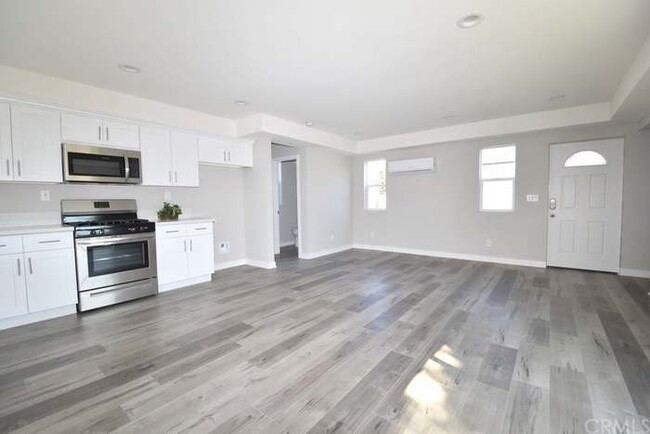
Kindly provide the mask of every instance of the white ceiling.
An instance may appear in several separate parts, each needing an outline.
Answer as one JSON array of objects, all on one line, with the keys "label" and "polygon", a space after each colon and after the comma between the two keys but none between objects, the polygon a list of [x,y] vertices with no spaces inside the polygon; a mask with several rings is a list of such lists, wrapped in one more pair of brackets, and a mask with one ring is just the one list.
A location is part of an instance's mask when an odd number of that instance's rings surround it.
[{"label": "white ceiling", "polygon": [[[620,81],[648,34],[650,27],[650,0],[503,0],[499,1],[471,0],[340,0],[318,1],[296,0],[93,0],[0,0],[0,64],[31,70],[235,119],[262,112],[297,122],[312,120],[317,128],[357,140],[611,100]],[[457,19],[470,11],[485,14],[485,21],[475,29],[461,30],[456,25]],[[119,63],[133,64],[143,69],[141,74],[127,74],[116,69]],[[251,100],[249,108],[234,105],[235,99]],[[550,96],[566,94],[564,100],[548,101]]]}]

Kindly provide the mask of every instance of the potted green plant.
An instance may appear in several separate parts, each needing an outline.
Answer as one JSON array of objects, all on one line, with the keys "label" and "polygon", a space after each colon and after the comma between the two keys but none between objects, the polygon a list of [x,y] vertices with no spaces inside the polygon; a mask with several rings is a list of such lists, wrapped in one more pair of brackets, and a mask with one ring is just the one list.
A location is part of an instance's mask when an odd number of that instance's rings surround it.
[{"label": "potted green plant", "polygon": [[179,215],[182,214],[182,210],[179,205],[166,202],[165,201],[163,206],[157,213],[158,219],[162,221],[177,220]]}]

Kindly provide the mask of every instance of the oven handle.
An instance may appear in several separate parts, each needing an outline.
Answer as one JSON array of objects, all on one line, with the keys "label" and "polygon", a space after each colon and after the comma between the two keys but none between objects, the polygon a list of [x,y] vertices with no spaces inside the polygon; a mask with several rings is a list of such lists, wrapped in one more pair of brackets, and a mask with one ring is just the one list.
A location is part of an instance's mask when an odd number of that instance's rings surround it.
[{"label": "oven handle", "polygon": [[125,169],[125,179],[127,182],[130,177],[130,172],[129,159],[127,155],[124,155]]},{"label": "oven handle", "polygon": [[120,244],[137,241],[153,241],[155,236],[137,236],[131,235],[129,236],[123,236],[113,237],[107,238],[103,237],[100,239],[80,239],[76,240],[76,244],[80,246],[96,246],[103,245]]}]

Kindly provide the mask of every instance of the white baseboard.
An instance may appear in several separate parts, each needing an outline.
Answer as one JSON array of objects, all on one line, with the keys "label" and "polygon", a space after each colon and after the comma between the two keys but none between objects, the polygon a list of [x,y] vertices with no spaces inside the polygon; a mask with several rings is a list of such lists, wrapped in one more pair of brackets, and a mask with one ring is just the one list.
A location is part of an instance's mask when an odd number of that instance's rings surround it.
[{"label": "white baseboard", "polygon": [[77,313],[77,307],[76,304],[38,312],[30,313],[0,320],[0,330],[1,330],[46,320]]},{"label": "white baseboard", "polygon": [[260,261],[256,260],[246,259],[244,264],[251,266],[266,269],[275,269],[276,265],[275,261],[266,262],[264,261]]},{"label": "white baseboard", "polygon": [[280,243],[280,247],[295,246],[295,242],[293,241],[285,241]]},{"label": "white baseboard", "polygon": [[373,250],[378,251],[408,254],[424,256],[435,257],[473,261],[532,267],[539,268],[546,268],[546,261],[539,261],[511,258],[495,257],[489,256],[446,252],[418,249],[402,248],[383,246],[356,244],[352,247],[358,249]]},{"label": "white baseboard", "polygon": [[650,278],[650,270],[628,269],[621,268],[619,271],[619,275],[624,276],[642,278]]},{"label": "white baseboard", "polygon": [[240,260],[236,260],[220,263],[215,263],[215,271],[222,270],[235,267],[246,265],[246,260],[244,259],[238,259]]},{"label": "white baseboard", "polygon": [[301,259],[312,259],[333,254],[343,252],[354,247],[351,245],[345,245],[337,247],[318,251],[309,253],[304,253],[300,252],[299,257]]},{"label": "white baseboard", "polygon": [[206,276],[201,276],[170,283],[159,285],[158,292],[161,293],[188,286],[207,282],[211,281],[211,275],[204,275]]}]

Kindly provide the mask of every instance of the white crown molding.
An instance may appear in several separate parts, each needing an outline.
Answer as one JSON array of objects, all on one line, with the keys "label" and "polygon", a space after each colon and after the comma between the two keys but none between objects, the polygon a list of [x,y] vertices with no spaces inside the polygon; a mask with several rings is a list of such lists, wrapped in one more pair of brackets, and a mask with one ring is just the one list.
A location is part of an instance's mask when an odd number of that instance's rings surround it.
[{"label": "white crown molding", "polygon": [[354,244],[352,248],[359,249],[396,253],[452,259],[456,259],[470,261],[484,262],[511,265],[540,268],[546,268],[546,261],[539,261],[513,258],[493,257],[491,256],[468,254],[436,251],[420,249],[401,248],[395,247],[358,244]]}]

